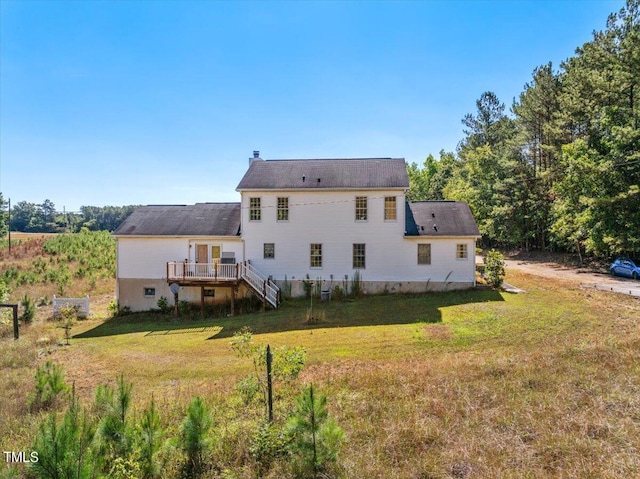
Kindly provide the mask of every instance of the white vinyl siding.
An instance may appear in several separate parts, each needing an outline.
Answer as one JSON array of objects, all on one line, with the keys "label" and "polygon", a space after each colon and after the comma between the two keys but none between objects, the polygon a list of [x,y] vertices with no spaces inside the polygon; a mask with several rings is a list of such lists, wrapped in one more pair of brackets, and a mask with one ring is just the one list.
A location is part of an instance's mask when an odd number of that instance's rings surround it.
[{"label": "white vinyl siding", "polygon": [[135,278],[166,279],[167,272],[166,267],[166,262],[195,262],[195,257],[198,244],[206,243],[219,245],[223,253],[234,253],[237,262],[244,260],[242,243],[239,237],[227,238],[220,237],[207,239],[172,238],[168,237],[140,238],[133,238],[119,237],[117,241],[117,278]]},{"label": "white vinyl siding", "polygon": [[[455,261],[456,243],[466,243],[469,253],[475,250],[474,238],[445,238],[405,237],[405,196],[402,190],[370,190],[366,192],[368,221],[355,223],[355,196],[365,196],[364,192],[354,191],[304,191],[248,191],[242,193],[242,239],[245,245],[244,258],[250,260],[255,267],[267,276],[271,275],[276,280],[303,280],[307,274],[314,279],[321,278],[328,283],[354,275],[353,262],[353,244],[366,244],[366,269],[362,270],[362,281],[385,281],[402,283],[418,281],[443,282],[473,282],[475,275],[473,261]],[[264,214],[260,223],[249,221],[249,198],[261,196],[261,205],[264,211],[276,211],[278,198],[288,196],[290,222],[278,222],[276,213]],[[431,265],[417,265],[417,247],[419,243],[431,243]],[[384,221],[385,197],[396,196],[397,221]],[[310,247],[311,243],[322,244],[322,268],[310,267]],[[266,241],[276,243],[277,253],[274,259],[265,259],[263,248]]]}]

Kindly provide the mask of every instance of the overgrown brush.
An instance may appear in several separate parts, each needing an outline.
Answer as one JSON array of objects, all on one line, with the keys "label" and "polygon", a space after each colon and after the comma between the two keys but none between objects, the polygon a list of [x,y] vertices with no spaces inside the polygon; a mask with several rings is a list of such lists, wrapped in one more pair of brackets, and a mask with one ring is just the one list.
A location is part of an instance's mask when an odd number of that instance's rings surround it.
[{"label": "overgrown brush", "polygon": [[[3,262],[4,266],[0,266],[0,277],[7,285],[22,286],[51,283],[55,285],[57,294],[62,295],[66,293],[71,285],[74,277],[79,279],[88,278],[89,283],[95,286],[97,279],[109,279],[115,277],[115,242],[108,232],[104,231],[94,232],[84,230],[80,233],[59,235],[45,239],[36,239],[24,242],[17,248]],[[22,260],[30,255],[34,258],[27,264]]]}]

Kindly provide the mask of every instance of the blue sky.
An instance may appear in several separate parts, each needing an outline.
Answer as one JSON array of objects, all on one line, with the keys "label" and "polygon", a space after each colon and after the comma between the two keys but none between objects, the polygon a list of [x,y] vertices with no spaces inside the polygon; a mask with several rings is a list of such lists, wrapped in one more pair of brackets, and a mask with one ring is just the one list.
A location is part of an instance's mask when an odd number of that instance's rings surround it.
[{"label": "blue sky", "polygon": [[607,15],[622,8],[624,1],[309,2],[125,1],[0,1],[0,189],[5,199],[38,203],[50,198],[58,210],[77,211],[81,205],[184,204],[207,201],[239,201],[235,188],[244,173],[253,150],[260,150],[262,158],[402,157],[420,163],[428,154],[454,150],[463,135],[462,116],[475,111],[475,101],[484,91],[493,90],[508,107],[521,92],[536,66],[552,61],[555,68],[606,24]]}]

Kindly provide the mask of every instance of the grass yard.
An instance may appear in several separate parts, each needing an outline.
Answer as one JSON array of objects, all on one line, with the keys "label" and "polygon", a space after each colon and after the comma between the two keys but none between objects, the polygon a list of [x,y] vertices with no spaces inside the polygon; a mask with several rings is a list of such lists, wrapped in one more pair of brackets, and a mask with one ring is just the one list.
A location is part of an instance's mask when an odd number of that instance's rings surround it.
[{"label": "grass yard", "polygon": [[[135,314],[105,321],[91,320],[76,324],[70,346],[57,348],[47,357],[64,366],[68,381],[74,381],[79,395],[88,401],[99,383],[110,382],[121,373],[134,384],[135,402],[146,403],[153,394],[166,408],[181,409],[193,395],[202,394],[220,401],[234,394],[236,381],[253,369],[249,361],[237,359],[230,347],[231,336],[243,326],[250,326],[257,344],[305,346],[307,362],[298,383],[312,383],[329,397],[329,409],[348,437],[340,455],[340,466],[346,478],[598,477],[605,478],[640,476],[640,301],[636,298],[577,289],[574,285],[510,271],[506,280],[527,290],[526,294],[513,295],[485,289],[418,296],[374,296],[350,302],[313,304],[318,323],[309,324],[305,318],[309,304],[305,301],[290,301],[277,311],[222,319],[176,319],[158,314]],[[35,419],[22,410],[24,421],[0,419],[0,447],[26,447]],[[27,359],[14,366],[26,373],[34,368]],[[24,387],[14,376],[13,385],[25,394]]]}]

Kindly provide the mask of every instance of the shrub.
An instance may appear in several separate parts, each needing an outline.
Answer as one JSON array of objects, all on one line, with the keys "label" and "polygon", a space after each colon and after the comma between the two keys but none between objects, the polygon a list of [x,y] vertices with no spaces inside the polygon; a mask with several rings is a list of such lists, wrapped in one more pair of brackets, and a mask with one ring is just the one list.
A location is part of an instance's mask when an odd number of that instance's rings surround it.
[{"label": "shrub", "polygon": [[283,299],[290,299],[292,294],[292,285],[291,281],[288,280],[287,275],[285,275],[281,290]]},{"label": "shrub", "polygon": [[307,274],[305,279],[303,281],[303,287],[305,292],[305,296],[308,300],[311,296],[313,289],[314,282],[310,279],[309,274]]},{"label": "shrub", "polygon": [[181,299],[178,303],[178,307],[179,313],[181,316],[185,316],[191,313],[191,305],[188,301],[182,300]]},{"label": "shrub", "polygon": [[489,282],[494,288],[498,288],[502,285],[505,274],[505,267],[504,256],[499,252],[492,248],[485,256],[485,276]]},{"label": "shrub", "polygon": [[249,448],[249,453],[256,463],[258,469],[256,473],[258,477],[264,476],[269,469],[274,460],[284,456],[288,453],[287,449],[291,440],[291,437],[286,430],[272,423],[262,423],[253,436]]},{"label": "shrub", "polygon": [[261,389],[261,385],[259,379],[253,375],[249,375],[239,381],[236,386],[236,389],[245,405],[249,405],[255,398],[259,394]]},{"label": "shrub", "polygon": [[351,281],[351,295],[355,298],[361,297],[363,294],[362,283],[362,279],[360,271],[356,271],[353,275]]},{"label": "shrub", "polygon": [[22,320],[26,323],[30,323],[33,321],[35,314],[35,304],[31,297],[25,294],[21,301],[21,305],[23,309],[22,316]]},{"label": "shrub", "polygon": [[162,296],[158,299],[157,304],[158,307],[162,313],[166,313],[170,312],[172,308],[168,300],[165,296]]},{"label": "shrub", "polygon": [[141,476],[146,479],[160,477],[160,468],[157,462],[156,457],[161,445],[162,437],[164,433],[160,425],[160,418],[155,406],[155,402],[152,396],[150,405],[143,413],[137,428],[137,439],[140,455],[140,462]]},{"label": "shrub", "polygon": [[213,423],[210,413],[202,398],[198,396],[193,400],[189,406],[181,427],[181,446],[186,454],[187,459],[184,472],[187,477],[194,477],[199,476],[204,472],[206,463],[205,456],[206,451],[210,448],[210,441],[208,437],[208,433]]},{"label": "shrub", "polygon": [[35,392],[28,397],[29,406],[33,410],[45,409],[54,406],[63,394],[69,389],[64,380],[64,373],[62,367],[51,362],[52,361],[47,361],[44,365],[37,366],[35,377]]},{"label": "shrub", "polygon": [[131,402],[131,396],[132,384],[125,382],[122,374],[118,381],[116,390],[107,385],[101,385],[96,389],[95,408],[98,413],[100,420],[97,431],[97,446],[101,456],[104,460],[103,470],[109,471],[113,468],[115,460],[120,457],[126,457],[132,453],[132,431],[128,419],[128,412]]},{"label": "shrub", "polygon": [[296,410],[287,424],[288,433],[293,439],[289,447],[293,457],[291,465],[295,476],[299,478],[311,477],[316,478],[319,472],[330,472],[337,462],[337,455],[344,436],[342,429],[329,417],[327,407],[327,396],[316,394],[312,384],[296,399]]},{"label": "shrub", "polygon": [[333,287],[332,298],[339,301],[343,300],[345,296],[345,292],[341,286],[337,284]]},{"label": "shrub", "polygon": [[28,463],[29,467],[36,477],[47,479],[69,478],[73,477],[81,479],[95,477],[95,462],[92,456],[90,446],[94,436],[94,427],[83,410],[79,406],[76,399],[72,398],[71,404],[66,411],[61,423],[58,423],[55,413],[51,413],[47,419],[40,424],[38,433],[35,437],[31,450],[37,454],[38,461]]}]

